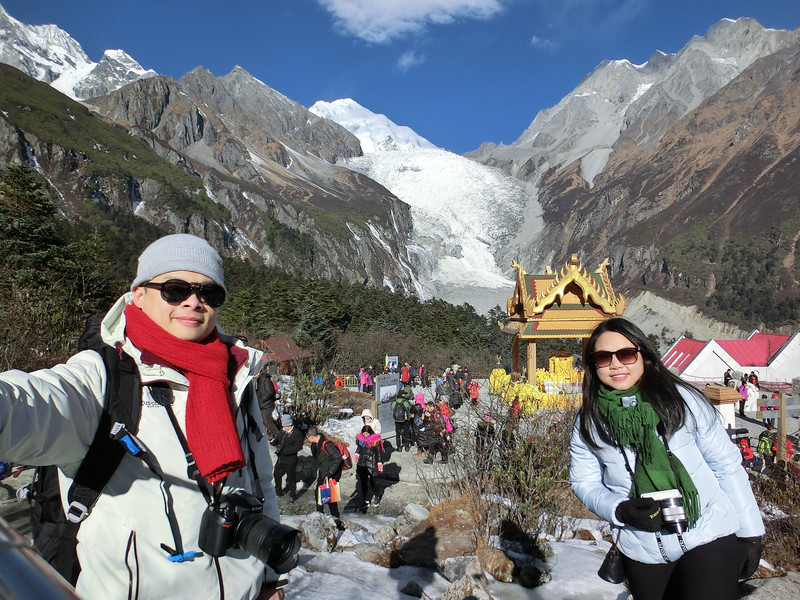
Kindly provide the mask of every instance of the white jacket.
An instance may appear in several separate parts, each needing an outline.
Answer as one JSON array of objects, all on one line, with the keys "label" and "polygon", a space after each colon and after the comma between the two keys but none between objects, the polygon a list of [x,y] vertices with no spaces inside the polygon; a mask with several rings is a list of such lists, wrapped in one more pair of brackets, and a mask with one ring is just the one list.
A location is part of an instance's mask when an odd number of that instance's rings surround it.
[{"label": "white jacket", "polygon": [[374,416],[371,410],[367,408],[363,409],[361,414],[362,418],[366,416],[371,417],[373,420],[369,424],[375,434],[382,435],[382,429],[380,421],[376,418]]},{"label": "white jacket", "polygon": [[[199,550],[198,538],[201,516],[208,506],[196,482],[187,476],[187,460],[165,409],[151,398],[147,384],[164,381],[173,389],[175,415],[185,434],[185,413],[188,379],[170,368],[141,364],[139,351],[124,335],[124,309],[133,296],[129,293],[119,299],[103,320],[101,331],[104,341],[113,346],[117,343],[138,363],[143,388],[141,417],[137,435],[157,461],[167,481],[163,484],[143,462],[127,453],[97,503],[79,529],[77,551],[82,570],[75,588],[83,598],[98,600],[136,598],[141,600],[160,598],[202,600],[220,597],[220,581],[212,558],[206,555],[184,562],[170,562],[160,544],[175,547],[165,507],[165,495],[171,496],[184,551]],[[84,350],[56,367],[29,373],[10,371],[0,374],[0,455],[6,460],[28,465],[58,465],[61,470],[62,499],[66,507],[66,492],[97,430],[105,396],[106,370],[98,353]],[[263,513],[276,521],[280,519],[273,483],[272,467],[257,401],[250,402],[247,409],[260,429],[249,433],[241,404],[242,394],[261,366],[260,353],[222,334],[224,342],[236,345],[235,353],[243,360],[232,382],[236,412],[235,421],[246,459],[252,449],[265,500]],[[243,550],[230,550],[220,561],[225,599],[254,599],[264,580],[277,581],[277,575]],[[226,486],[256,492],[251,468],[238,470],[227,478]]]},{"label": "white jacket", "polygon": [[[678,387],[688,406],[686,422],[668,441],[670,450],[682,462],[699,492],[701,515],[695,526],[681,534],[688,550],[733,533],[742,538],[764,535],[764,526],[745,471],[741,464],[741,455],[727,433],[715,410],[692,392]],[[619,542],[620,549],[626,556],[640,562],[652,564],[664,562],[655,534],[627,527],[616,519],[615,512],[618,505],[628,498],[632,483],[623,455],[617,447],[603,443],[595,436],[601,447],[596,450],[590,447],[582,437],[576,420],[571,439],[571,460],[569,480],[576,495],[590,511],[622,529]],[[662,534],[663,545],[670,560],[677,560],[682,554],[677,534]],[[626,450],[631,469],[635,471],[635,455],[631,450]]]}]

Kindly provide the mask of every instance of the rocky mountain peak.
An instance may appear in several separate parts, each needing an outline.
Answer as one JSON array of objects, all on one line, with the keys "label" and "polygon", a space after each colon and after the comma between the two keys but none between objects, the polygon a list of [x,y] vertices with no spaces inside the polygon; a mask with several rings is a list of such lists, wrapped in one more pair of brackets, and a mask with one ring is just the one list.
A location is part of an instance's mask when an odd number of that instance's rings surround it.
[{"label": "rocky mountain peak", "polygon": [[[258,257],[268,264],[306,270],[320,276],[419,292],[405,246],[412,225],[407,207],[387,190],[365,176],[334,164],[337,158],[362,155],[359,140],[342,126],[313,114],[238,66],[220,78],[200,66],[177,81],[146,70],[122,50],[107,51],[97,64],[91,61],[68,35],[54,26],[33,27],[18,22],[0,12],[0,60],[18,67],[23,74],[8,66],[0,77],[31,76],[68,95],[81,100],[103,119],[91,119],[93,140],[103,137],[108,145],[125,147],[123,159],[110,170],[97,151],[98,142],[75,136],[64,139],[10,115],[0,119],[0,155],[34,156],[36,167],[57,189],[70,219],[80,214],[83,199],[92,196],[169,229],[202,234],[225,252]],[[64,98],[44,105],[54,107],[53,122],[74,121],[75,114],[58,112]],[[105,121],[112,121],[146,144],[145,149],[130,140]]]},{"label": "rocky mountain peak", "polygon": [[54,25],[26,25],[13,18],[0,5],[0,61],[18,68],[38,80],[51,83],[65,72],[85,70],[91,62],[78,43],[64,31]]},{"label": "rocky mountain peak", "polygon": [[781,31],[765,28],[755,19],[747,17],[742,17],[735,20],[729,19],[724,19],[712,25],[704,36],[694,38],[686,45],[689,49],[696,45],[703,46],[703,51],[718,60],[732,60],[740,71],[745,69],[756,60],[764,56],[772,54],[785,47],[797,38],[796,32],[783,30]]},{"label": "rocky mountain peak", "polygon": [[[200,106],[207,106],[215,115],[225,115],[226,126],[241,140],[256,146],[259,152],[273,153],[274,148],[267,150],[262,147],[277,142],[285,147],[332,161],[337,157],[359,156],[362,152],[358,139],[344,128],[334,122],[319,118],[307,109],[257,79],[241,67],[236,67],[225,76],[217,77],[203,67],[198,67],[185,75],[178,81],[183,92]],[[289,159],[285,158],[279,161],[288,165]]]},{"label": "rocky mountain peak", "polygon": [[0,62],[12,65],[34,78],[50,84],[63,93],[75,99],[88,99],[103,95],[139,79],[156,76],[155,71],[147,70],[122,50],[107,50],[98,63],[94,63],[84,52],[79,43],[66,32],[54,25],[26,25],[13,18],[0,7]]},{"label": "rocky mountain peak", "polygon": [[[484,156],[537,185],[537,202],[544,217],[545,228],[536,239],[527,238],[528,218],[509,247],[509,258],[522,257],[522,264],[550,264],[569,251],[610,260],[614,283],[631,298],[638,292],[654,291],[659,296],[694,305],[723,320],[761,319],[773,325],[800,320],[800,274],[794,241],[798,240],[796,158],[800,149],[800,116],[795,99],[800,93],[800,31],[766,30],[750,18],[719,23],[705,36],[692,39],[677,55],[655,56],[658,76],[648,73],[649,64],[639,71],[619,62],[604,62],[576,88],[581,94],[568,96],[554,108],[539,113],[526,134],[536,138],[527,145],[483,149]],[[626,89],[602,103],[594,102],[594,93],[602,88],[604,76],[612,73]],[[651,85],[622,110],[601,112],[607,106],[622,107],[638,72],[652,78],[640,80]]]}]

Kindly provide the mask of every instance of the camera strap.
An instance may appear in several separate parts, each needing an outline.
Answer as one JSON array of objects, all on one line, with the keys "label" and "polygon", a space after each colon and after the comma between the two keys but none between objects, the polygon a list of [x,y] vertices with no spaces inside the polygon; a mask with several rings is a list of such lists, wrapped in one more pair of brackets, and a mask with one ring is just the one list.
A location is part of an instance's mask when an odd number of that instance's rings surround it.
[{"label": "camera strap", "polygon": [[[225,478],[213,486],[214,495],[209,494],[209,484],[200,473],[195,460],[172,407],[174,400],[172,390],[168,385],[155,383],[149,386],[152,398],[159,404],[165,407],[171,423],[180,443],[187,461],[187,476],[196,482],[209,506],[213,505],[220,497]],[[256,461],[249,435],[245,435],[249,452],[249,459],[248,463],[253,475],[253,484],[259,498],[263,501],[264,497],[256,465]],[[256,435],[263,436],[254,420],[251,419],[249,413],[245,410],[246,419],[250,419],[249,423],[246,428]],[[248,403],[253,399],[252,386],[248,386],[243,397],[243,405]]]},{"label": "camera strap", "polygon": [[151,395],[156,402],[165,408],[171,423],[180,443],[187,461],[187,476],[196,482],[204,498],[209,505],[213,505],[213,501],[207,483],[200,473],[193,455],[188,445],[185,435],[180,427],[173,409],[174,398],[171,388],[165,385],[151,385],[150,388]]},{"label": "camera strap", "polygon": [[[622,446],[617,443],[617,446],[623,456],[626,468],[631,478],[636,496],[640,498],[640,491],[636,482],[627,454]],[[655,532],[658,547],[663,559],[668,563],[672,562],[668,557],[664,548],[662,538],[660,532]],[[670,464],[677,481],[677,472],[673,460],[673,456],[667,444],[666,437],[662,436],[668,456]],[[682,551],[684,553],[688,552],[681,533],[677,533],[677,538]],[[633,451],[638,456],[634,447]],[[682,489],[679,490],[683,493]],[[679,481],[678,486],[680,487]]]}]

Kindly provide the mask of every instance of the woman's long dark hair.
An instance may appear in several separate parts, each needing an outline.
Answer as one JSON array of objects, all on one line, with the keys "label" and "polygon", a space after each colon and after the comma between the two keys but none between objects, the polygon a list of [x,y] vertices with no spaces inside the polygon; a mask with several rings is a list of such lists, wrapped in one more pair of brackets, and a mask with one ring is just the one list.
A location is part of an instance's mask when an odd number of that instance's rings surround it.
[{"label": "woman's long dark hair", "polygon": [[639,391],[651,404],[660,418],[659,433],[669,437],[684,424],[687,414],[687,406],[676,385],[691,390],[703,398],[696,389],[669,371],[663,364],[644,333],[633,323],[623,318],[612,318],[599,324],[588,339],[584,352],[583,406],[580,415],[580,432],[587,444],[596,449],[600,447],[592,432],[596,431],[601,441],[610,444],[615,444],[606,421],[599,412],[598,401],[598,393],[601,383],[597,375],[593,357],[598,337],[605,332],[615,332],[621,334],[634,345],[640,347],[640,360],[644,360],[644,372],[639,384]]}]

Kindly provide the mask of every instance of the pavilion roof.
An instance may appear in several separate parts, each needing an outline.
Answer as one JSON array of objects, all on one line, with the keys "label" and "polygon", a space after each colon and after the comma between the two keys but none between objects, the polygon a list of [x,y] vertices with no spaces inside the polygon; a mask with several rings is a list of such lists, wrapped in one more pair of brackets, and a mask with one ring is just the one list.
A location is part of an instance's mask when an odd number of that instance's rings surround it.
[{"label": "pavilion roof", "polygon": [[529,275],[516,261],[511,264],[517,269],[517,280],[514,294],[507,302],[507,310],[511,322],[503,327],[503,331],[525,338],[588,337],[598,323],[611,317],[622,315],[626,305],[625,298],[615,294],[607,272],[608,259],[604,260],[593,273],[589,273],[578,261],[577,255],[573,254],[570,260],[559,272],[555,272],[548,266],[542,274]]}]

